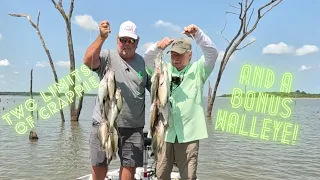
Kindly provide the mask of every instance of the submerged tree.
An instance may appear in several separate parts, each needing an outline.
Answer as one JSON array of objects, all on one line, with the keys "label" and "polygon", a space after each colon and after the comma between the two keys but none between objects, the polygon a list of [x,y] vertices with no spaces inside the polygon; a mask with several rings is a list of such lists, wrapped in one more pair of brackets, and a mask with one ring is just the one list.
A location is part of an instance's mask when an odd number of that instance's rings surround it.
[{"label": "submerged tree", "polygon": [[[55,0],[51,0],[54,6],[60,13],[64,20],[66,24],[66,29],[68,46],[70,63],[70,67],[69,69],[70,73],[74,71],[75,69],[75,61],[73,43],[71,29],[71,21],[74,5],[74,0],[70,0],[70,5],[69,12],[67,15],[65,12],[62,5],[62,0],[60,0],[56,4]],[[16,17],[26,17],[31,24],[36,30],[39,36],[45,51],[48,57],[48,58],[54,77],[56,83],[60,83],[59,82],[55,68],[52,59],[50,52],[47,47],[40,31],[39,26],[40,11],[38,11],[37,24],[34,24],[29,15],[27,14],[17,14],[9,13],[9,15]],[[82,107],[83,99],[84,92],[82,92],[82,95],[79,100],[78,106],[76,109],[75,102],[76,104],[75,88],[76,80],[75,76],[70,76],[70,77],[74,83],[73,83],[69,86],[69,90],[73,92],[74,95],[72,100],[73,100],[70,104],[70,120],[73,121],[78,121]],[[62,121],[66,121],[65,120],[62,108],[60,111]],[[60,98],[60,93],[56,93],[59,98]],[[81,82],[81,86],[83,87],[83,85]]]},{"label": "submerged tree", "polygon": [[[33,98],[32,86],[33,84],[33,69],[31,69],[30,74],[30,96],[32,100]],[[38,139],[38,137],[35,128],[36,130],[35,126],[29,133],[29,139]],[[34,118],[33,109],[31,112],[31,116],[33,120]],[[30,108],[32,109],[33,107],[33,105],[32,103]]]},{"label": "submerged tree", "polygon": [[[232,12],[227,11],[225,15],[230,14],[237,15],[240,21],[240,25],[236,35],[232,39],[231,41],[226,38],[222,35],[222,36],[229,44],[225,50],[225,52],[221,61],[220,67],[214,88],[212,94],[210,92],[209,99],[207,109],[207,118],[211,120],[211,115],[216,95],[217,89],[219,85],[221,78],[229,59],[234,52],[238,50],[242,50],[254,42],[254,40],[243,46],[239,47],[240,44],[256,29],[258,24],[263,17],[271,10],[282,2],[282,0],[269,0],[269,2],[263,5],[258,9],[257,14],[256,20],[254,22],[253,27],[249,28],[251,18],[254,12],[254,8],[251,8],[255,0],[242,0],[242,2],[238,2],[239,6],[230,5],[232,8],[237,9],[240,13]],[[209,92],[211,91],[211,87],[209,84]],[[225,26],[221,32],[221,35],[225,28]],[[250,11],[251,9],[251,13],[247,13]]]},{"label": "submerged tree", "polygon": [[[30,16],[31,15],[25,14],[23,14],[9,13],[10,16],[17,17],[23,17],[27,18],[31,25],[33,26],[37,33],[39,37],[44,49],[46,53],[52,70],[55,82],[58,83],[59,83],[58,77],[56,72],[54,64],[52,60],[52,57],[49,50],[48,49],[44,40],[41,32],[39,27],[40,15],[40,11],[38,11],[37,21],[36,25],[33,21]],[[64,109],[60,109],[60,114],[62,121],[65,121],[63,110]],[[57,93],[57,95],[60,99],[60,93]]]}]

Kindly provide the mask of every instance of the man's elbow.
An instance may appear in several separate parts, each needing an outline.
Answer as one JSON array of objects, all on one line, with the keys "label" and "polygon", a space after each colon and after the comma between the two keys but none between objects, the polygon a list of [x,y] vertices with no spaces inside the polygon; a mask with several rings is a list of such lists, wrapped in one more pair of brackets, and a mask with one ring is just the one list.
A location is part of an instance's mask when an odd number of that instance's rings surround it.
[{"label": "man's elbow", "polygon": [[83,63],[88,67],[90,67],[90,66],[92,62],[93,61],[89,61],[91,60],[85,56],[83,59]]},{"label": "man's elbow", "polygon": [[99,57],[98,59],[95,59],[89,58],[85,56],[83,59],[83,62],[88,68],[93,69],[97,69],[99,67],[100,63]]}]

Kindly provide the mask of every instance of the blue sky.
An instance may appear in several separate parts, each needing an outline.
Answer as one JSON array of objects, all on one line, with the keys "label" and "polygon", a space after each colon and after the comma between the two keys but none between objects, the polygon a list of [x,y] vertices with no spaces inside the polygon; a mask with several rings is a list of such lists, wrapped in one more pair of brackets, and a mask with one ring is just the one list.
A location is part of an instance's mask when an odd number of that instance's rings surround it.
[{"label": "blue sky", "polygon": [[[283,2],[267,14],[260,22],[256,30],[243,43],[255,39],[254,43],[242,50],[235,53],[230,60],[223,76],[217,94],[230,93],[234,87],[244,88],[238,85],[239,74],[242,66],[246,62],[273,69],[276,76],[276,82],[280,81],[281,75],[285,72],[293,73],[293,90],[297,89],[320,94],[320,86],[318,78],[320,77],[320,38],[319,34],[320,30],[319,20],[320,14],[320,1],[315,0],[288,0]],[[80,67],[86,49],[98,35],[98,25],[100,21],[106,20],[110,21],[112,33],[102,48],[115,48],[115,37],[121,23],[126,20],[130,20],[136,23],[141,39],[138,52],[143,53],[150,43],[155,42],[167,36],[173,38],[181,36],[180,32],[185,25],[196,24],[211,38],[218,48],[219,52],[223,52],[227,44],[220,34],[225,22],[225,11],[237,12],[229,4],[237,5],[237,0],[219,0],[175,1],[157,1],[155,6],[152,1],[118,1],[96,0],[92,1],[76,0],[72,20],[72,31],[76,61],[76,66]],[[68,52],[65,29],[65,23],[62,17],[50,0],[19,1],[15,0],[2,0],[0,8],[0,91],[29,91],[29,74],[32,67],[34,71],[34,91],[39,91],[45,89],[54,82],[53,76],[46,55],[36,31],[25,18],[10,17],[7,13],[27,13],[36,22],[38,8],[41,12],[40,21],[41,31],[53,58],[58,75],[60,79],[68,73]],[[223,35],[230,40],[238,30],[239,22],[237,16],[231,14],[227,16],[227,25]],[[215,82],[220,64],[218,59],[214,72],[209,78],[212,84]],[[194,45],[193,61],[200,57],[202,53],[200,48]],[[269,0],[260,1],[254,4],[255,9]],[[64,7],[68,13],[69,1],[64,0]],[[281,86],[274,86],[271,90],[278,91]],[[207,83],[204,90],[205,96],[207,93]]]}]

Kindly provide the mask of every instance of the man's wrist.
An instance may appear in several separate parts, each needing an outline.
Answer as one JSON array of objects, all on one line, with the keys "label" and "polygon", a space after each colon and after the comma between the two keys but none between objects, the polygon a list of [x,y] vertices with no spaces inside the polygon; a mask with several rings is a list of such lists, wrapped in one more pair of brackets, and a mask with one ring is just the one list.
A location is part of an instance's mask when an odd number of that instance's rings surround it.
[{"label": "man's wrist", "polygon": [[108,36],[103,36],[99,34],[98,37],[99,40],[105,41],[106,40]]}]

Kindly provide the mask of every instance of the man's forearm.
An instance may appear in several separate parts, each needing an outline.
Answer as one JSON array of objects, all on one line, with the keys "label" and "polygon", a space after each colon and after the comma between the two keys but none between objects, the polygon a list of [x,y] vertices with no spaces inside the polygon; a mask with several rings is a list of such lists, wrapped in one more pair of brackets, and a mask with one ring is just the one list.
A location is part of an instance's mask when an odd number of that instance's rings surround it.
[{"label": "man's forearm", "polygon": [[147,67],[153,70],[154,68],[154,63],[157,56],[161,51],[161,49],[157,48],[157,42],[149,46],[147,50],[145,51],[144,55],[144,59]]},{"label": "man's forearm", "polygon": [[100,62],[99,58],[102,47],[104,42],[106,38],[102,38],[101,36],[98,36],[94,42],[90,45],[86,51],[85,56],[83,60],[84,64],[90,68],[91,69],[97,69],[99,67],[100,63]]},{"label": "man's forearm", "polygon": [[203,52],[205,60],[204,65],[205,66],[207,70],[211,71],[213,70],[218,56],[218,52],[216,47],[209,37],[199,28],[199,30],[195,36],[196,44],[200,46],[200,47]]}]

